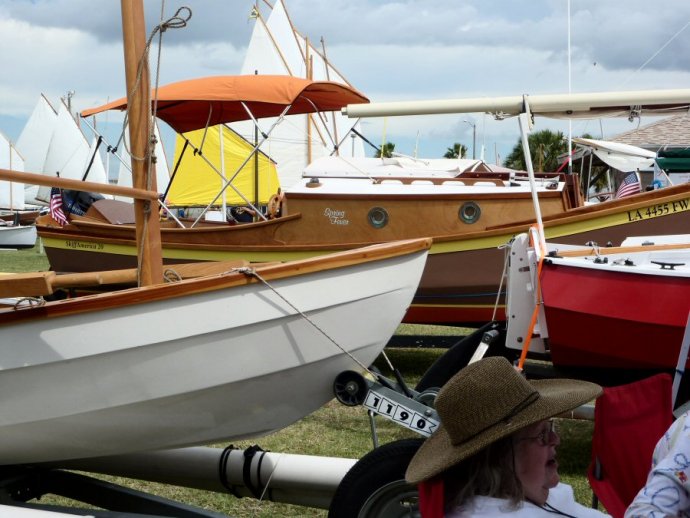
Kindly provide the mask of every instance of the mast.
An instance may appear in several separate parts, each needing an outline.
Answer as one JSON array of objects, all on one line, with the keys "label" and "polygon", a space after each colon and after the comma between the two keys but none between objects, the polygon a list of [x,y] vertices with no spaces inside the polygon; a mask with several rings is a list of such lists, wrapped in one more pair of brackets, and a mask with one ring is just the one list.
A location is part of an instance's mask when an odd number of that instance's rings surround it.
[{"label": "mast", "polygon": [[[132,184],[134,188],[156,191],[156,187],[153,166],[150,159],[151,147],[149,127],[151,118],[150,79],[146,49],[145,24],[142,0],[121,0],[124,50],[130,143],[132,166]],[[162,259],[159,216],[157,204],[147,200],[135,199],[136,240],[139,270],[139,285],[144,286],[162,282]]]}]

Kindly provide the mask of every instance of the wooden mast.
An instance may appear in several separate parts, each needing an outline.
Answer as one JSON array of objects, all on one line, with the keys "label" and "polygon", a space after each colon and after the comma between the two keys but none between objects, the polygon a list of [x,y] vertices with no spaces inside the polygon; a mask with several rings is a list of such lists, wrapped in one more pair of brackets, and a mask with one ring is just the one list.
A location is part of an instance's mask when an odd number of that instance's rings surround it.
[{"label": "wooden mast", "polygon": [[[142,0],[121,0],[125,66],[128,103],[128,116],[132,163],[132,183],[134,188],[156,191],[154,167],[149,158],[151,151],[149,128],[151,117],[150,78],[146,49],[145,24]],[[136,237],[139,271],[139,284],[144,286],[162,282],[162,258],[159,217],[157,204],[150,201],[135,199],[135,209]]]}]

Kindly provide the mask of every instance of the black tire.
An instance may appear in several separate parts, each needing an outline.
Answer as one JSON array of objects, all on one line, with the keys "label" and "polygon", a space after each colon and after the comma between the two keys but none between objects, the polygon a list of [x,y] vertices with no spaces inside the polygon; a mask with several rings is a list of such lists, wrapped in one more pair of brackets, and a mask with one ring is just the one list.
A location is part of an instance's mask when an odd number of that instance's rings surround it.
[{"label": "black tire", "polygon": [[[418,393],[431,388],[441,388],[447,381],[468,364],[474,353],[478,347],[484,335],[487,331],[500,329],[496,322],[491,322],[481,327],[452,346],[429,367],[415,388]],[[505,334],[502,335],[500,344],[492,344],[485,356],[491,356],[496,355],[496,351],[504,349],[505,339]]]},{"label": "black tire", "polygon": [[416,486],[408,484],[404,478],[408,464],[423,442],[421,438],[399,440],[385,444],[369,452],[356,463],[343,478],[337,489],[330,505],[328,518],[380,518],[419,517],[417,502],[418,495]]}]

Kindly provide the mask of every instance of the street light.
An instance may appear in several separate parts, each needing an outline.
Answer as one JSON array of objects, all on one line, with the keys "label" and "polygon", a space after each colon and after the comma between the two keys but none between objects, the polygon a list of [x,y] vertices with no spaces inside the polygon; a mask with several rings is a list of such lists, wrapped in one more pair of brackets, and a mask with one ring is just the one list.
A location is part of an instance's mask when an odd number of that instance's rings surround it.
[{"label": "street light", "polygon": [[476,124],[473,122],[466,119],[462,119],[464,120],[462,122],[466,123],[472,126],[473,130],[473,141],[472,154],[472,158],[475,159],[476,157],[475,151],[476,149]]}]

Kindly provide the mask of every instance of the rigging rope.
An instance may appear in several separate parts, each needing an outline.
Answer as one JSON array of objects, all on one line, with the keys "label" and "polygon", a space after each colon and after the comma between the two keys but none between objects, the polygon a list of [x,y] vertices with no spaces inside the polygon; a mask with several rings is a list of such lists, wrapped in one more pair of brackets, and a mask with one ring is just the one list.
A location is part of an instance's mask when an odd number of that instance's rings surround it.
[{"label": "rigging rope", "polygon": [[249,267],[243,267],[239,268],[234,268],[229,271],[233,272],[237,272],[245,275],[254,277],[261,282],[279,297],[326,338],[364,370],[376,378],[378,378],[378,376],[359,360],[346,350],[305,314],[281,294],[253,268]]}]

